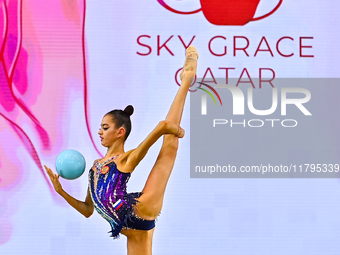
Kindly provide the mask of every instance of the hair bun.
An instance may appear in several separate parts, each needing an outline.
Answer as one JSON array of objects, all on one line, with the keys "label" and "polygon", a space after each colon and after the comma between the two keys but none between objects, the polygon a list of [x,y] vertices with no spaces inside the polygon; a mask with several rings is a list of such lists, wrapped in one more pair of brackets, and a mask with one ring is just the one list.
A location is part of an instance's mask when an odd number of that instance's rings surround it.
[{"label": "hair bun", "polygon": [[134,110],[133,106],[132,105],[128,105],[124,110],[124,112],[130,116],[133,114]]}]

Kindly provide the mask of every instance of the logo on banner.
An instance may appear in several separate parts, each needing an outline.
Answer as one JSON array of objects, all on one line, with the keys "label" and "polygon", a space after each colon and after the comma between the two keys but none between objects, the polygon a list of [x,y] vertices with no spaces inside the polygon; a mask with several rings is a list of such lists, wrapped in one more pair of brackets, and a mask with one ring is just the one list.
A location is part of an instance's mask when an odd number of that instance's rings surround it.
[{"label": "logo on banner", "polygon": [[157,0],[162,6],[173,13],[185,15],[198,13],[198,12],[202,11],[207,20],[211,23],[215,25],[235,25],[242,26],[252,21],[257,21],[266,18],[276,12],[281,5],[284,0],[279,0],[279,2],[275,8],[270,12],[262,16],[258,17],[254,17],[255,13],[260,2],[260,0],[239,0],[235,1],[223,0],[200,0],[201,8],[193,11],[187,12],[179,11],[172,8],[166,4],[164,0]]}]

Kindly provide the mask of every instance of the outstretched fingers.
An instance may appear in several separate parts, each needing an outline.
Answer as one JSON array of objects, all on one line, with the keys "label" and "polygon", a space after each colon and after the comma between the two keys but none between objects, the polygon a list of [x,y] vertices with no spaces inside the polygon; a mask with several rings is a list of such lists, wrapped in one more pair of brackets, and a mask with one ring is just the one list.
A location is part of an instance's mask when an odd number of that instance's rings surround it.
[{"label": "outstretched fingers", "polygon": [[53,185],[55,190],[56,190],[57,193],[60,193],[62,189],[62,187],[59,181],[59,179],[60,175],[55,173],[53,173],[53,171],[45,165],[44,166],[45,168],[47,173],[49,176]]}]

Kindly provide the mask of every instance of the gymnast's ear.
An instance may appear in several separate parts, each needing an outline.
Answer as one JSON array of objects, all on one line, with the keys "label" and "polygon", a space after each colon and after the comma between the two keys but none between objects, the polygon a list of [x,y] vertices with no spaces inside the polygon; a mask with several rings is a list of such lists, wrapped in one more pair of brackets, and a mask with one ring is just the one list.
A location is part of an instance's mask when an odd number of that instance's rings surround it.
[{"label": "gymnast's ear", "polygon": [[125,141],[124,137],[125,139],[126,132],[125,128],[123,126],[119,128],[118,127],[118,131],[117,138],[123,138]]},{"label": "gymnast's ear", "polygon": [[115,126],[117,129],[121,128],[121,127],[125,129],[124,137],[125,137],[124,141],[126,140],[129,135],[131,131],[131,126],[132,128],[131,121],[130,116],[131,116],[134,110],[132,106],[130,105],[129,105],[123,110],[116,110],[118,109],[109,112],[105,115],[108,115],[112,117],[112,121],[114,122]]}]

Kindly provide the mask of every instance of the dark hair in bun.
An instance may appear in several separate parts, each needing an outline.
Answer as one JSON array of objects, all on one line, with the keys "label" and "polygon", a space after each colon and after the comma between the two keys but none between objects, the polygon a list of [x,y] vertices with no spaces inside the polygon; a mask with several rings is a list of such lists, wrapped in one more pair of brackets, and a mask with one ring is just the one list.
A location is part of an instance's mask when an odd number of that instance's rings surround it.
[{"label": "dark hair in bun", "polygon": [[111,116],[113,121],[115,124],[116,128],[118,128],[123,127],[125,130],[125,137],[124,141],[126,140],[129,135],[131,131],[131,123],[130,116],[133,114],[134,110],[133,106],[132,105],[128,105],[124,110],[113,110],[107,113],[105,116],[107,115]]},{"label": "dark hair in bun", "polygon": [[124,110],[123,112],[124,112],[130,116],[133,114],[134,110],[133,106],[132,105],[128,105]]}]

